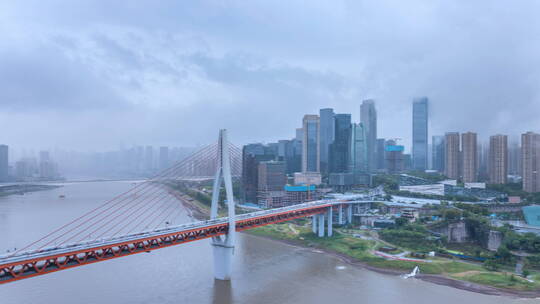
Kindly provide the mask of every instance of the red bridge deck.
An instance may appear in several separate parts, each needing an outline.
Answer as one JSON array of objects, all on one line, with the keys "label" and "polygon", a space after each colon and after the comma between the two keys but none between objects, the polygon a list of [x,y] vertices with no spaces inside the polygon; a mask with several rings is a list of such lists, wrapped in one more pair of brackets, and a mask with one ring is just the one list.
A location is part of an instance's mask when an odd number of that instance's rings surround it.
[{"label": "red bridge deck", "polygon": [[[0,265],[0,284],[6,283],[84,265],[144,252],[148,252],[158,249],[226,234],[229,228],[226,219],[224,222],[219,224],[198,227],[198,228],[179,231],[124,241],[120,241],[100,246],[93,245],[88,248],[79,248],[72,251],[63,249],[61,253],[51,251],[51,255],[37,254],[29,254],[27,259],[23,258]],[[331,204],[317,205],[282,212],[271,213],[250,218],[243,218],[236,221],[236,230],[241,231],[257,227],[305,217],[326,212]]]}]

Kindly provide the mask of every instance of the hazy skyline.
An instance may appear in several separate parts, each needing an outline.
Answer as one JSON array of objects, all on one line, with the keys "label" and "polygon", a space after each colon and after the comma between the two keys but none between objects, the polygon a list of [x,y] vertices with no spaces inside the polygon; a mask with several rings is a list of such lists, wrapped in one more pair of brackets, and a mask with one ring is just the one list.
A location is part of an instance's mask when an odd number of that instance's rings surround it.
[{"label": "hazy skyline", "polygon": [[410,148],[413,97],[426,96],[430,99],[430,137],[449,131],[477,131],[482,142],[495,133],[509,134],[514,139],[527,130],[540,131],[540,88],[540,22],[536,16],[540,8],[540,2],[471,1],[329,1],[289,1],[285,3],[254,1],[203,1],[187,4],[173,1],[147,2],[119,1],[17,1],[0,3],[0,126],[0,143],[29,148],[58,147],[101,150],[137,144],[195,146],[216,140],[219,128],[228,128],[236,144],[292,138],[304,114],[316,114],[321,107],[333,107],[336,113],[351,113],[354,122],[359,120],[359,107],[363,99],[374,98],[377,104],[379,137],[401,137]]}]

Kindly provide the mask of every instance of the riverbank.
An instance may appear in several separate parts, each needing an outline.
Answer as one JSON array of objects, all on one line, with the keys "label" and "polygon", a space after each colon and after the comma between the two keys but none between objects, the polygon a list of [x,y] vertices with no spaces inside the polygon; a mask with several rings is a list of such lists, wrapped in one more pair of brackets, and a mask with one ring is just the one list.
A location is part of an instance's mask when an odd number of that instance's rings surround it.
[{"label": "riverbank", "polygon": [[[415,266],[419,266],[420,274],[415,278],[428,282],[483,294],[519,298],[540,298],[540,283],[531,283],[524,279],[508,273],[489,272],[478,265],[435,257],[432,261],[423,263],[395,260],[387,260],[373,255],[373,249],[377,246],[374,241],[367,241],[341,234],[337,228],[333,238],[318,238],[309,233],[309,228],[304,225],[298,225],[293,229],[303,231],[303,233],[286,232],[288,224],[277,224],[249,230],[245,232],[253,235],[331,255],[350,265],[389,275],[401,275],[410,273]],[[513,284],[513,289],[497,287],[505,284]]]},{"label": "riverbank", "polygon": [[[504,289],[453,279],[441,275],[419,274],[414,278],[427,282],[473,292],[487,295],[504,296],[515,298],[529,298],[534,299],[540,297],[540,291],[519,291]],[[310,249],[314,252],[321,253],[332,256],[351,266],[360,268],[386,275],[400,276],[408,273],[411,271],[406,271],[372,266],[365,262],[363,262],[348,255],[325,248],[314,248],[305,246],[298,242],[280,239],[276,239],[268,236],[263,236],[255,234],[255,236],[267,239],[267,240],[282,243],[299,248]],[[252,234],[248,230],[244,233]]]},{"label": "riverbank", "polygon": [[[244,232],[252,235],[333,256],[350,265],[383,274],[396,276],[410,273],[415,266],[419,266],[421,272],[415,278],[428,282],[487,295],[503,296],[517,298],[540,298],[540,274],[534,274],[534,283],[509,273],[501,272],[489,272],[479,265],[437,257],[428,262],[417,262],[398,260],[387,260],[373,254],[381,244],[379,241],[354,237],[335,228],[335,235],[331,238],[319,238],[314,235],[307,220],[297,220],[295,224],[288,222],[260,227]],[[207,206],[193,199],[189,200],[184,198],[180,200],[184,206],[192,211],[193,216],[198,219],[206,219],[209,211]]]},{"label": "riverbank", "polygon": [[0,197],[2,196],[15,195],[15,194],[19,195],[23,195],[26,193],[41,191],[49,190],[61,187],[62,186],[56,185],[31,184],[16,184],[12,185],[4,185],[0,186]]}]

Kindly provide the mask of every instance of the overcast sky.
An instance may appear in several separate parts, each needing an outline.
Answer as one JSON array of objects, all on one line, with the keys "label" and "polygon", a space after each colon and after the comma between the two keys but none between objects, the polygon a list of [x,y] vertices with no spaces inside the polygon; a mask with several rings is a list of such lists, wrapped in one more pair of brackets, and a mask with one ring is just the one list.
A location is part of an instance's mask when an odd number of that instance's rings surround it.
[{"label": "overcast sky", "polygon": [[304,114],[315,113],[322,107],[332,107],[339,113],[352,113],[355,121],[359,119],[359,104],[366,98],[375,98],[379,117],[379,137],[401,137],[405,145],[410,146],[412,98],[426,95],[430,100],[430,136],[449,131],[478,131],[483,138],[496,133],[515,135],[528,130],[540,131],[540,1],[530,1],[297,1],[17,1],[0,1],[0,142],[17,147],[59,147],[97,150],[137,144],[192,146],[216,140],[219,128],[228,128],[235,143],[265,142],[292,137]]}]

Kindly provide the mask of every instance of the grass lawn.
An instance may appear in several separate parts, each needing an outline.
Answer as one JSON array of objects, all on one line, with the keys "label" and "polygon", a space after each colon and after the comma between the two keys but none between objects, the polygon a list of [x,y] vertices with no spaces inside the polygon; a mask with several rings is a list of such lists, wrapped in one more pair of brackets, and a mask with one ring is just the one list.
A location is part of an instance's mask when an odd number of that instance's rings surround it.
[{"label": "grass lawn", "polygon": [[296,242],[300,245],[316,248],[327,249],[352,257],[374,267],[399,270],[406,272],[411,271],[415,266],[419,266],[421,274],[440,274],[456,279],[495,287],[522,290],[532,290],[540,288],[540,273],[532,273],[530,277],[535,282],[529,282],[523,278],[503,272],[488,272],[481,265],[442,258],[427,258],[433,262],[422,263],[409,261],[389,260],[373,255],[371,251],[382,244],[375,240],[365,240],[341,233],[336,229],[333,237],[320,238],[311,232],[311,227],[307,221],[289,222],[265,226],[249,230],[251,234]]},{"label": "grass lawn", "polygon": [[489,256],[490,252],[487,250],[475,244],[467,243],[460,243],[462,244],[454,243],[449,243],[451,244],[446,244],[446,249],[447,247],[448,251],[456,254],[463,254],[472,256],[476,256],[479,252],[481,256]]},{"label": "grass lawn", "polygon": [[473,272],[469,274],[464,276],[460,276],[459,279],[460,279],[475,283],[492,286],[501,288],[505,288],[521,290],[532,290],[540,288],[540,282],[536,280],[534,282],[530,282],[523,278],[515,275],[505,273],[497,272]]}]

